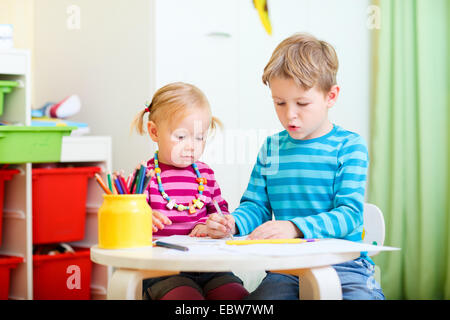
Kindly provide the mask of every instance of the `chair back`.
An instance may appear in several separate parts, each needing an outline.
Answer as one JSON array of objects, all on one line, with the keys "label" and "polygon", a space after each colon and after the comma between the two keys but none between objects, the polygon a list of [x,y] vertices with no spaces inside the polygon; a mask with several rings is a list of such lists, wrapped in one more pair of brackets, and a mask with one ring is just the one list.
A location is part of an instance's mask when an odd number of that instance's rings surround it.
[{"label": "chair back", "polygon": [[[364,208],[363,217],[364,221],[363,238],[363,242],[369,244],[383,246],[385,238],[385,224],[383,214],[382,212],[376,205],[368,203],[364,203]],[[373,256],[379,253],[379,251],[372,251],[367,253],[369,256]]]}]

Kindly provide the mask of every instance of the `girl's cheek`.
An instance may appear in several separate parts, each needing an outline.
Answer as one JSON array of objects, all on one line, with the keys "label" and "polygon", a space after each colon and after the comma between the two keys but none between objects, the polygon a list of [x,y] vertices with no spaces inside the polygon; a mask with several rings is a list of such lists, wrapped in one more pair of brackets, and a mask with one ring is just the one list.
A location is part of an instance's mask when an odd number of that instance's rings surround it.
[{"label": "girl's cheek", "polygon": [[196,142],[195,149],[197,154],[201,154],[203,152],[205,145],[205,143],[203,142],[198,142],[197,144]]}]

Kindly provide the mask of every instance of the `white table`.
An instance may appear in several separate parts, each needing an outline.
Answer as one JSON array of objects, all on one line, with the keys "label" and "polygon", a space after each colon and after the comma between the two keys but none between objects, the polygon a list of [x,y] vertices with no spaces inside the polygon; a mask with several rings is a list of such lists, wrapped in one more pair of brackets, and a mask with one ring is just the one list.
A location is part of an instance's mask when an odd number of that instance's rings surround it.
[{"label": "white table", "polygon": [[299,277],[299,287],[300,299],[315,299],[338,300],[342,299],[342,293],[340,281],[335,270],[331,265],[345,262],[358,258],[361,250],[350,252],[346,249],[341,252],[326,252],[296,256],[284,256],[272,257],[257,255],[239,255],[223,252],[216,254],[203,255],[193,253],[182,255],[174,255],[171,249],[156,247],[148,247],[132,249],[118,249],[114,250],[102,249],[95,245],[91,249],[91,260],[96,263],[111,266],[116,268],[109,282],[107,293],[107,299],[142,299],[142,280],[146,278],[175,275],[181,271],[190,272],[217,272],[237,270],[270,270],[276,272],[291,274]]}]

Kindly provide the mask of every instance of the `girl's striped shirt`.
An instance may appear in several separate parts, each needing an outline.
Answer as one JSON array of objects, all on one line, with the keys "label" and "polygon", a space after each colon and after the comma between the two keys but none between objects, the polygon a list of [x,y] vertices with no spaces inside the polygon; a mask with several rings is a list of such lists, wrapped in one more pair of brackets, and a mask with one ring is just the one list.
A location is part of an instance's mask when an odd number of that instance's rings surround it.
[{"label": "girl's striped shirt", "polygon": [[[158,184],[155,175],[151,180],[146,190],[147,196],[147,200],[152,209],[166,215],[172,221],[172,225],[165,225],[163,229],[153,233],[155,237],[175,235],[184,235],[189,234],[198,223],[205,223],[209,214],[217,212],[212,201],[216,200],[223,213],[228,214],[228,203],[222,198],[220,189],[215,178],[213,170],[209,166],[202,162],[196,161],[198,169],[202,177],[207,179],[203,194],[206,198],[205,205],[200,209],[196,208],[196,212],[192,214],[185,210],[180,212],[175,208],[169,210],[166,206],[167,202],[162,196],[158,188]],[[191,166],[180,168],[159,162],[161,180],[164,190],[170,198],[175,200],[177,204],[188,206],[192,200],[198,193],[198,185],[196,173]],[[154,169],[154,157],[146,163],[148,169]]]},{"label": "girl's striped shirt", "polygon": [[286,130],[267,138],[260,151],[247,188],[241,200],[240,205],[233,213],[240,236],[249,234],[258,226],[272,219],[272,212],[276,220],[287,220],[293,222],[301,231],[305,238],[338,238],[361,242],[363,226],[363,209],[367,170],[369,161],[366,143],[358,134],[346,130],[335,124],[328,134],[318,138],[307,140],[298,140],[291,138]]}]

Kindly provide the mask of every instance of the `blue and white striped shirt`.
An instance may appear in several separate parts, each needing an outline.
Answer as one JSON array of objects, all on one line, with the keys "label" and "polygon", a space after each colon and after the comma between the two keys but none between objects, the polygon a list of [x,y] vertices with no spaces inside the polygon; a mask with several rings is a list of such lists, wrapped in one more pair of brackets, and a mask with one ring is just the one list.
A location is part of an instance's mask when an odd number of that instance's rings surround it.
[{"label": "blue and white striped shirt", "polygon": [[369,159],[365,141],[361,136],[335,125],[332,130],[324,136],[308,140],[298,140],[291,138],[286,130],[267,138],[260,151],[247,188],[238,207],[232,214],[235,219],[239,235],[246,235],[265,222],[272,220],[272,212],[276,220],[287,220],[293,222],[301,231],[305,238],[338,238],[361,242],[363,226],[363,205]]}]

